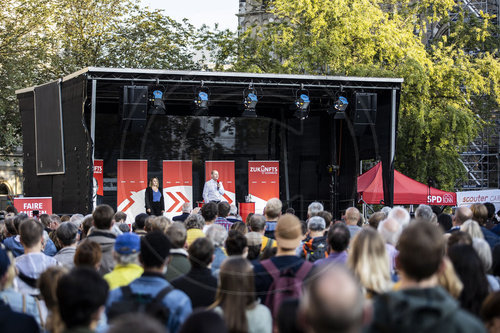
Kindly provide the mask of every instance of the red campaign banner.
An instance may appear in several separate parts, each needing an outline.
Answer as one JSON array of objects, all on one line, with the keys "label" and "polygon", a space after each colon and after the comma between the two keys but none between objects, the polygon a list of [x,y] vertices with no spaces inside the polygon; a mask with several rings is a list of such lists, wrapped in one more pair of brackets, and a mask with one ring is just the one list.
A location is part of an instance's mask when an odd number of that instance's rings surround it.
[{"label": "red campaign banner", "polygon": [[135,216],[141,213],[145,213],[145,190],[148,186],[147,171],[147,160],[119,160],[117,162],[117,210],[125,212],[128,216],[127,221],[129,222],[135,220]]},{"label": "red campaign banner", "polygon": [[101,196],[105,195],[103,193],[103,160],[99,159],[95,159],[94,162],[94,169],[93,176],[96,182],[97,188],[97,195]]},{"label": "red campaign banner", "polygon": [[165,204],[165,216],[171,218],[181,214],[183,204],[187,202],[192,204],[193,200],[192,187],[192,160],[179,161],[165,160],[163,162],[163,192]]},{"label": "red campaign banner", "polygon": [[43,214],[52,214],[52,197],[25,197],[23,198],[14,198],[14,206],[19,213],[24,213],[33,218],[33,211],[38,210],[40,215]]},{"label": "red campaign banner", "polygon": [[279,198],[279,161],[248,161],[248,168],[249,193],[251,196],[251,201],[255,203],[255,213],[262,214],[267,201],[272,198]]},{"label": "red campaign banner", "polygon": [[219,174],[219,181],[222,182],[225,192],[223,196],[229,204],[234,204],[236,200],[235,195],[235,161],[205,161],[205,181],[211,180],[211,174],[212,170],[217,170]]}]

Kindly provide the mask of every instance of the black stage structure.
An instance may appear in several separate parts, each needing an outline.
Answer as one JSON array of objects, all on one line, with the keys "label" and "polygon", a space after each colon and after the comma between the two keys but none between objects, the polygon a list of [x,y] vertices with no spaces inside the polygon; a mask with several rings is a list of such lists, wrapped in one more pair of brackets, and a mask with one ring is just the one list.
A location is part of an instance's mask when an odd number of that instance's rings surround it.
[{"label": "black stage structure", "polygon": [[[116,208],[117,159],[148,159],[148,177],[162,176],[162,160],[193,160],[193,200],[200,200],[204,181],[204,161],[209,160],[235,160],[236,200],[242,202],[248,192],[248,160],[280,160],[280,195],[285,207],[293,207],[303,219],[310,201],[319,200],[339,218],[342,210],[356,203],[356,181],[362,160],[374,159],[383,161],[384,204],[393,205],[393,175],[400,91],[403,80],[398,78],[349,77],[219,72],[100,68],[89,67],[54,82],[17,91],[22,123],[24,158],[24,196],[52,196],[54,213],[90,213],[93,207],[92,194],[93,159],[104,159],[104,202]],[[257,95],[256,117],[248,117],[243,106],[245,97],[250,91]],[[307,119],[299,119],[295,110],[301,94],[310,98]],[[199,92],[206,92],[208,108],[200,108],[194,101]],[[336,111],[335,104],[341,95],[349,101],[345,112]],[[163,97],[155,100],[154,91],[162,91]],[[166,108],[162,114],[160,99]]]}]

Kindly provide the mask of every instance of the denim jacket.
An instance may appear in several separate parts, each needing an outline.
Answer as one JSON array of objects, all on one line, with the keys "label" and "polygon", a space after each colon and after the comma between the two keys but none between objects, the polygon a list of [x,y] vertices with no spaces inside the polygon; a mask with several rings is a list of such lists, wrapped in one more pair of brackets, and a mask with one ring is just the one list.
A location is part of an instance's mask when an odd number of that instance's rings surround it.
[{"label": "denim jacket", "polygon": [[[166,325],[170,333],[176,333],[180,327],[192,311],[192,305],[188,296],[180,290],[174,289],[166,295],[163,301],[164,305],[170,309],[170,316]],[[133,293],[148,294],[154,297],[165,287],[169,286],[169,282],[160,274],[145,272],[141,277],[133,281],[129,285]],[[121,288],[117,288],[110,291],[106,304],[106,311],[108,311],[112,303],[122,299],[122,292]]]}]

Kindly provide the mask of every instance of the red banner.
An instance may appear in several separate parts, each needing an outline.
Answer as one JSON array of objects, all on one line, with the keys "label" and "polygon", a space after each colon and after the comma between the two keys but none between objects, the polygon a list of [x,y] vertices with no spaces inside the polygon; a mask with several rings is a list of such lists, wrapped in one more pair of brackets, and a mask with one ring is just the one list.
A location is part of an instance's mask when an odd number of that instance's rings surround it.
[{"label": "red banner", "polygon": [[93,176],[96,182],[97,191],[97,195],[102,196],[103,196],[103,160],[98,159],[94,159],[94,169]]},{"label": "red banner", "polygon": [[147,171],[147,160],[117,160],[117,210],[125,212],[128,216],[127,222],[135,221],[135,216],[145,212],[145,190],[148,186]]},{"label": "red banner", "polygon": [[193,200],[192,189],[192,161],[163,161],[163,192],[165,204],[165,216],[171,218],[181,214],[183,204],[187,202],[192,204]]},{"label": "red banner", "polygon": [[251,196],[251,201],[255,203],[255,210],[257,214],[262,214],[267,201],[272,198],[279,198],[279,161],[248,161],[248,168],[249,193]]},{"label": "red banner", "polygon": [[205,161],[205,181],[210,180],[212,170],[217,170],[219,174],[219,180],[223,185],[225,192],[223,196],[230,204],[235,204],[235,168],[234,161]]},{"label": "red banner", "polygon": [[43,214],[52,214],[52,197],[25,197],[23,198],[14,198],[14,206],[19,213],[24,213],[33,218],[33,211],[38,211],[40,215]]}]

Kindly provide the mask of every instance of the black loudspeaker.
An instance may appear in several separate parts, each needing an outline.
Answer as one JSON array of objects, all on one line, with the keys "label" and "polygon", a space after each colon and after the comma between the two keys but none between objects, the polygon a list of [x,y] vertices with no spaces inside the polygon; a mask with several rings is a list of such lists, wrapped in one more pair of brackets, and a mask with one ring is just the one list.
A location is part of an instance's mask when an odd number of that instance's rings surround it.
[{"label": "black loudspeaker", "polygon": [[355,102],[353,122],[354,127],[357,135],[361,135],[372,125],[376,125],[377,105],[377,93],[355,93]]},{"label": "black loudspeaker", "polygon": [[144,131],[147,119],[148,99],[148,86],[124,86],[123,97],[123,108],[122,123],[125,130],[129,130],[132,132],[139,132]]}]

